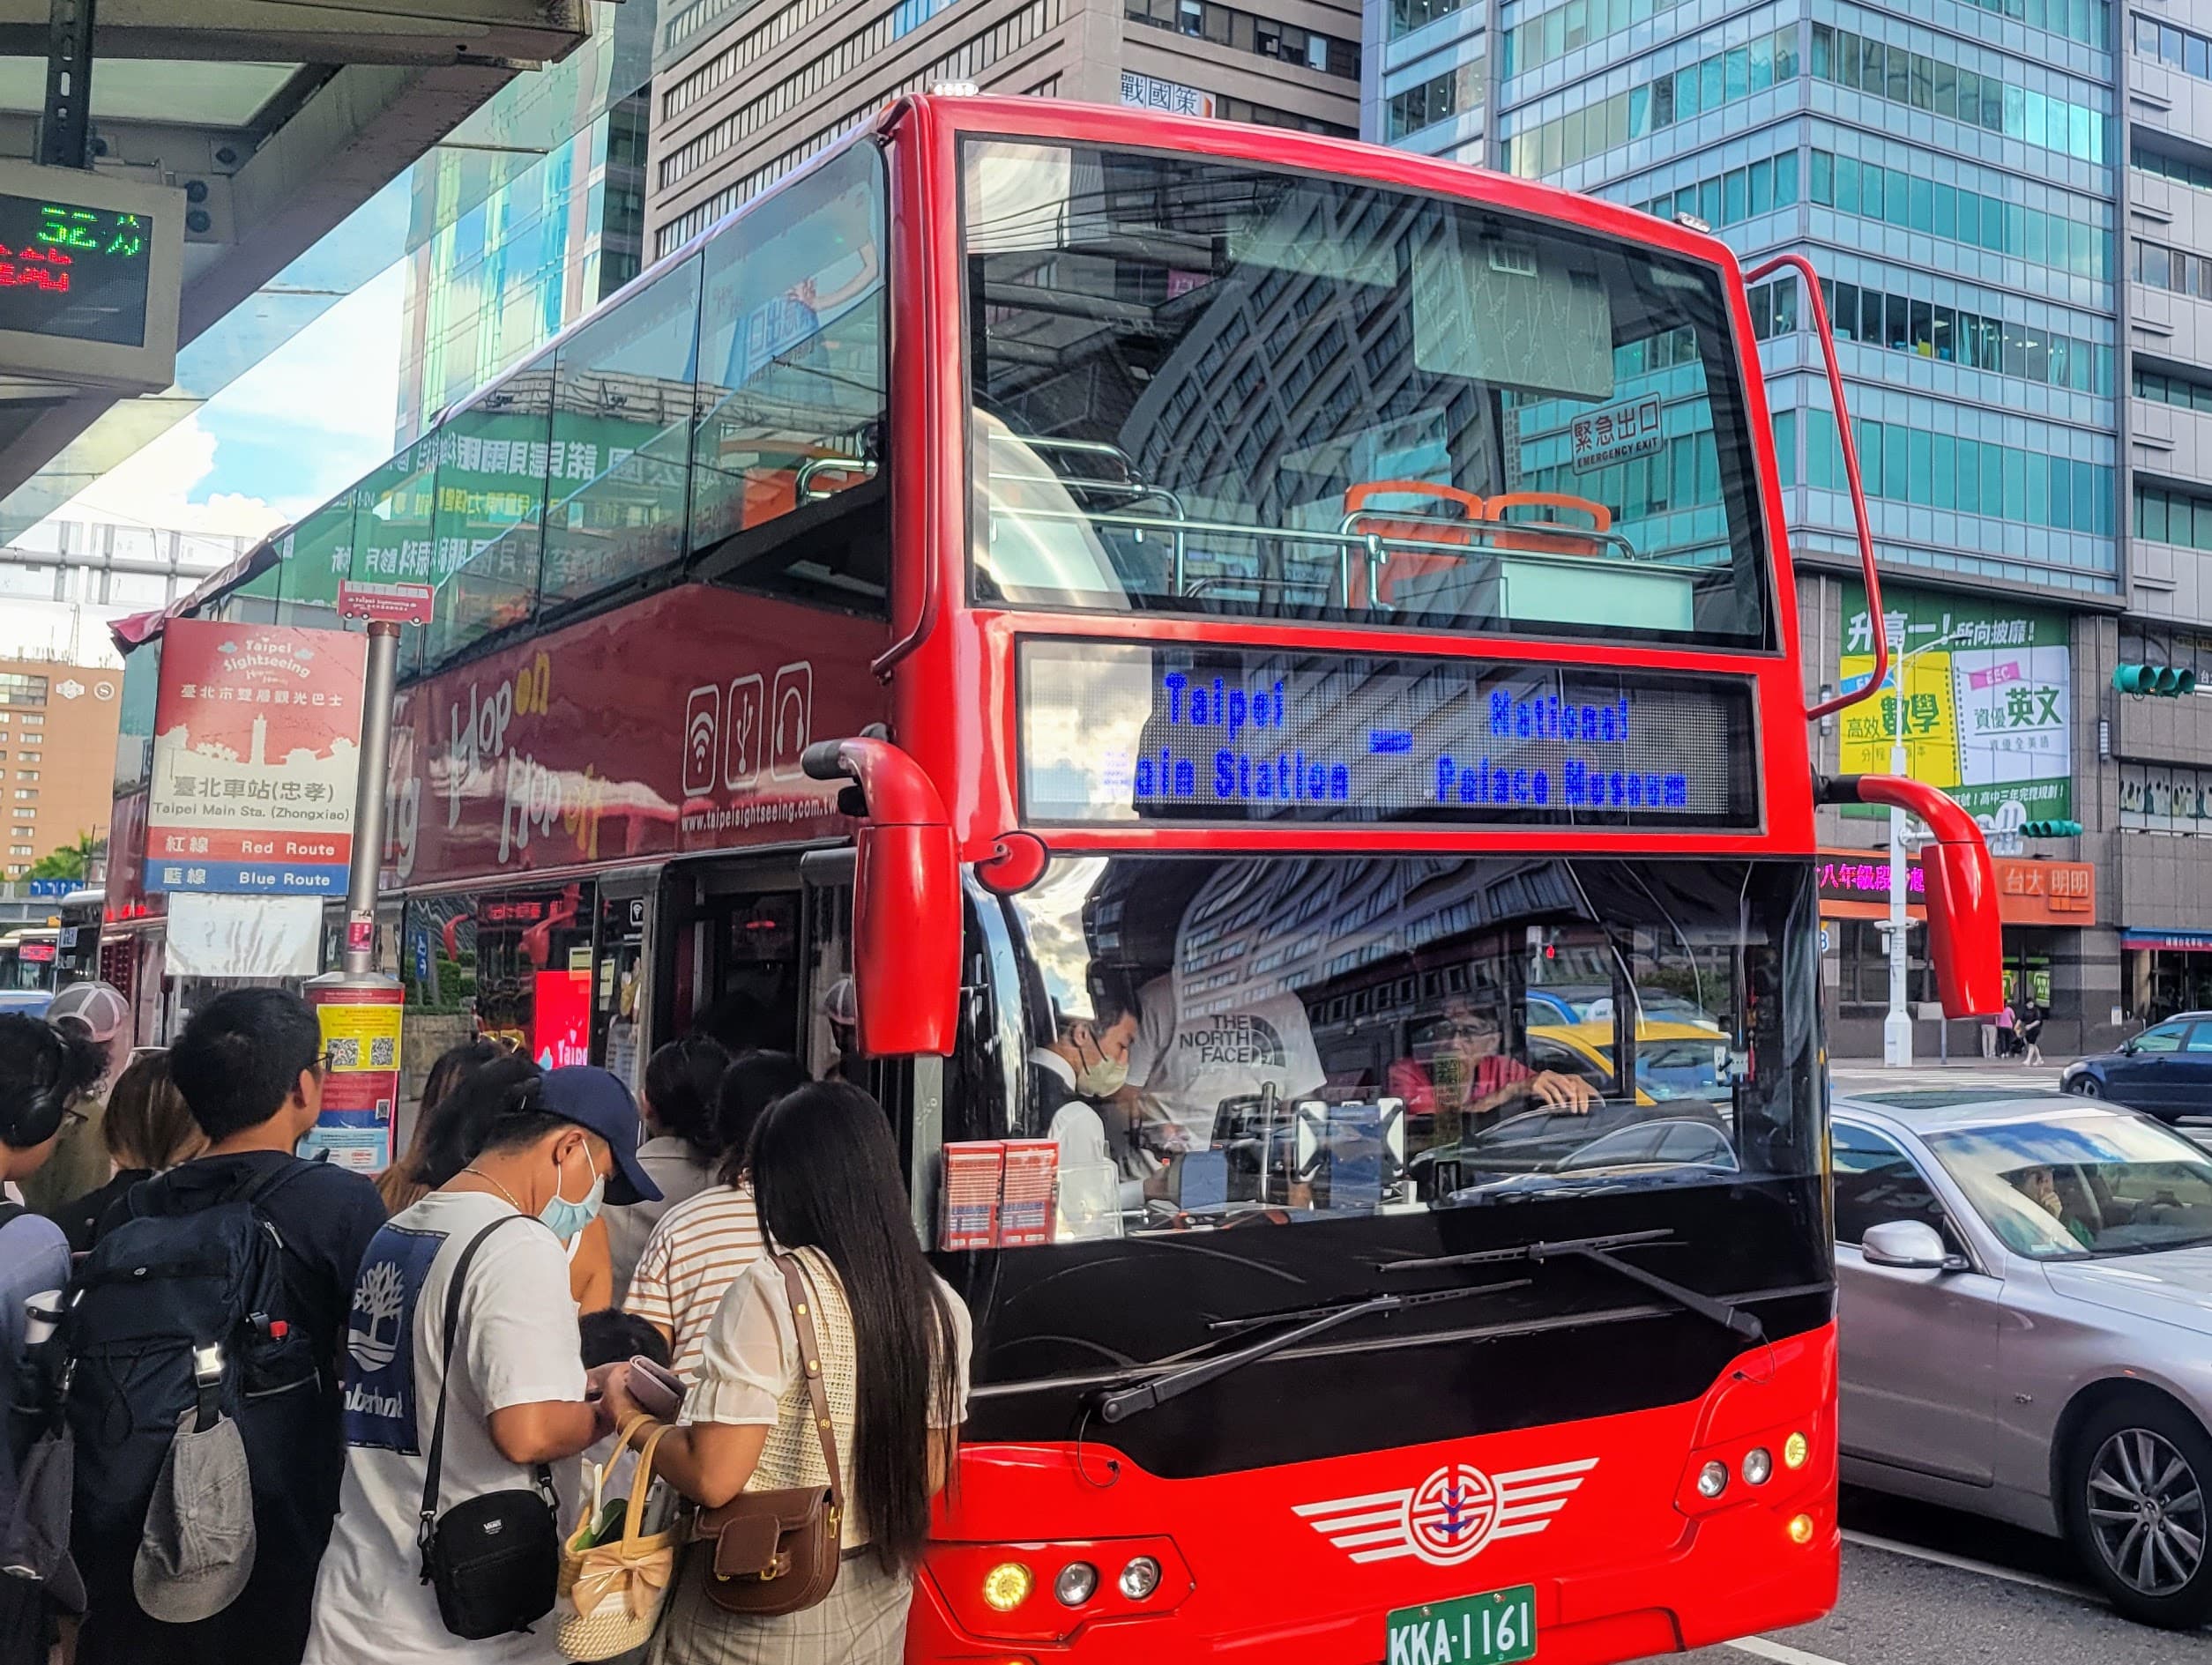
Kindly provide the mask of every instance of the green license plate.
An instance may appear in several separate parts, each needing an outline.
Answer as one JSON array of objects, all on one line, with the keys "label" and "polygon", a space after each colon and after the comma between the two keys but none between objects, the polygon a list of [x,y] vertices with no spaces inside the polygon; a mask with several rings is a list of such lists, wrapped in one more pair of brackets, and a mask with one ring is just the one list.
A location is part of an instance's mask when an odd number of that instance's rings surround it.
[{"label": "green license plate", "polygon": [[1537,1652],[1533,1586],[1523,1586],[1391,1611],[1387,1619],[1387,1665],[1500,1665],[1532,1659]]}]

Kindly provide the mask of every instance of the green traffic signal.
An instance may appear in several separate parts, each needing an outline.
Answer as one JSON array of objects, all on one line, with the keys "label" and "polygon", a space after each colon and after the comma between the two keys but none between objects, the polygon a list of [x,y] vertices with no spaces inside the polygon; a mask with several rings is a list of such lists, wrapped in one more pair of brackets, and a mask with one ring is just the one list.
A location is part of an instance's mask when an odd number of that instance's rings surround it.
[{"label": "green traffic signal", "polygon": [[2116,667],[2111,684],[2121,693],[2140,696],[2178,697],[2194,693],[2197,675],[2191,668],[2126,663]]},{"label": "green traffic signal", "polygon": [[2021,829],[2022,836],[2031,838],[2077,837],[2082,835],[2083,828],[2080,822],[2068,819],[2027,821]]}]

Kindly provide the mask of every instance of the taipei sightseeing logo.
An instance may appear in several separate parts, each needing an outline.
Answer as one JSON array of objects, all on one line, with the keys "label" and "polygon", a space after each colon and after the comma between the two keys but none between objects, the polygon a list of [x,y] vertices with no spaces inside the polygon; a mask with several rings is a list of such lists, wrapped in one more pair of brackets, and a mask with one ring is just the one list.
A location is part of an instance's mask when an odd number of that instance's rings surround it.
[{"label": "taipei sightseeing logo", "polygon": [[1598,1463],[1591,1459],[1493,1475],[1467,1463],[1447,1464],[1413,1487],[1294,1506],[1293,1512],[1359,1565],[1412,1556],[1435,1566],[1450,1567],[1470,1561],[1493,1540],[1543,1533]]}]

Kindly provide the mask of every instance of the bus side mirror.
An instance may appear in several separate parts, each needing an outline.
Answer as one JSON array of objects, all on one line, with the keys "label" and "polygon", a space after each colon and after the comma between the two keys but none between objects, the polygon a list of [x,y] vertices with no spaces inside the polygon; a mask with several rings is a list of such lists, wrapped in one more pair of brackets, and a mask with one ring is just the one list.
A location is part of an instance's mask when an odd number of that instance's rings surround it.
[{"label": "bus side mirror", "polygon": [[857,1045],[864,1056],[948,1055],[957,1036],[962,906],[955,841],[935,787],[912,758],[886,740],[858,738],[817,743],[804,753],[803,767],[815,780],[852,780],[840,799],[857,798],[863,820],[857,836],[853,885],[853,955]]},{"label": "bus side mirror", "polygon": [[1964,1018],[2000,1012],[2003,1006],[2001,925],[1993,866],[1979,828],[1971,816],[1938,789],[1900,776],[1843,777],[1821,783],[1821,800],[1891,806],[1910,812],[1927,825],[1935,836],[1920,849],[1930,962],[1946,1017]]}]

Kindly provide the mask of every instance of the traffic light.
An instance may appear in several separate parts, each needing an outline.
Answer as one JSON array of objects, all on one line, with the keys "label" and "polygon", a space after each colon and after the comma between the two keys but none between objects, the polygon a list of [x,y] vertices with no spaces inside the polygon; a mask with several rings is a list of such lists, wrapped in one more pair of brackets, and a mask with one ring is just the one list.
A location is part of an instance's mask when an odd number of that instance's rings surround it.
[{"label": "traffic light", "polygon": [[2178,697],[2194,693],[2197,677],[2193,670],[2167,665],[2117,665],[2111,680],[2115,688],[2123,693],[2141,696]]},{"label": "traffic light", "polygon": [[2068,819],[2027,821],[2021,828],[2022,836],[2030,838],[2048,838],[2077,837],[2083,834],[2083,827],[2080,822]]}]

